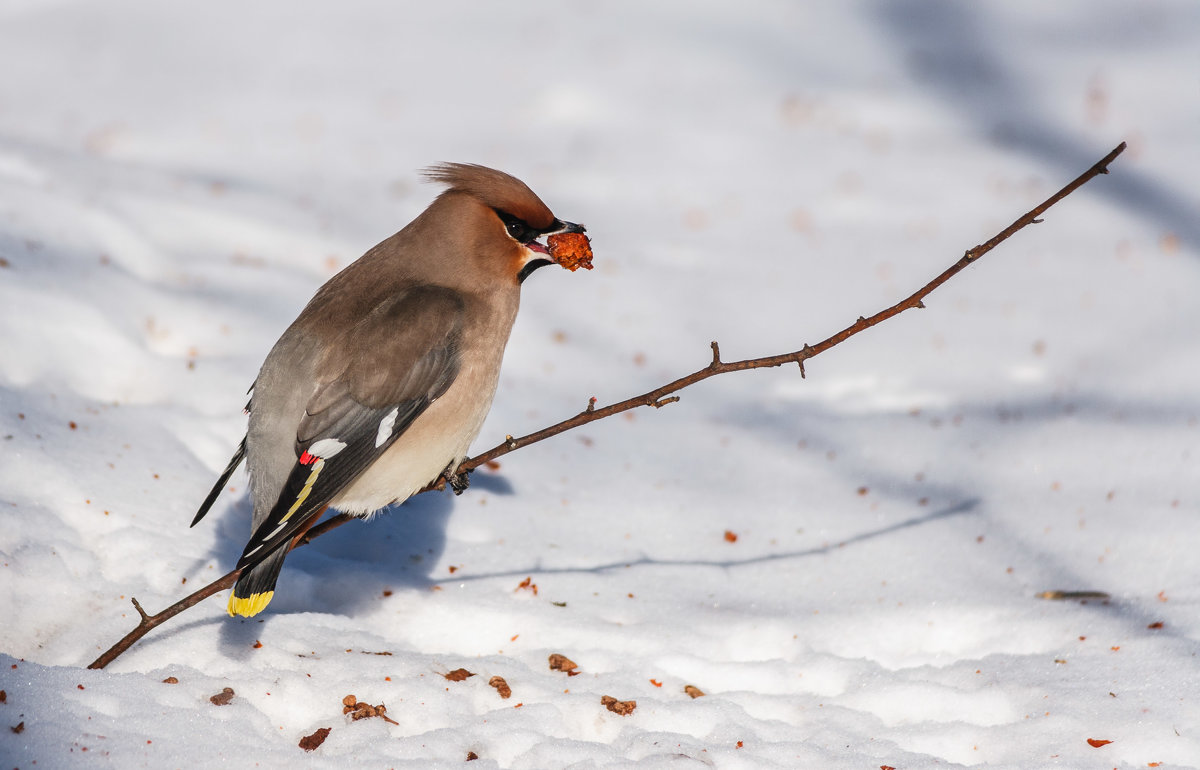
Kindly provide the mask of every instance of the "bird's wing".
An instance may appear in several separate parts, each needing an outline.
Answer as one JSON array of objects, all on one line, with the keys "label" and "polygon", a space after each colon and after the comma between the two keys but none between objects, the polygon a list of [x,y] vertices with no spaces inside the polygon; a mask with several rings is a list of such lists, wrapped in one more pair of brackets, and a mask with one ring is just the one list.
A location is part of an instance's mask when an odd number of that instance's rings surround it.
[{"label": "bird's wing", "polygon": [[273,509],[253,534],[237,566],[244,570],[282,546],[381,455],[433,401],[445,393],[459,372],[459,352],[465,306],[461,295],[442,287],[418,286],[386,300],[331,343],[319,369],[321,384],[310,400],[297,430],[296,449],[298,458]]}]

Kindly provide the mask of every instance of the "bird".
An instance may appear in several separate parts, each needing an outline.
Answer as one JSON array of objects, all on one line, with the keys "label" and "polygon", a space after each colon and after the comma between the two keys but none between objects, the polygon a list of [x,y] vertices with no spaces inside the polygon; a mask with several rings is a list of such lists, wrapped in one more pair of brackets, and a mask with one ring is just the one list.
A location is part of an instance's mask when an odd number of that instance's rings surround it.
[{"label": "bird", "polygon": [[535,269],[554,263],[539,237],[586,232],[585,226],[560,220],[525,183],[506,173],[477,164],[443,163],[424,169],[425,178],[446,187],[423,212],[400,231],[375,246],[324,284],[270,350],[250,390],[246,434],[191,523],[193,527],[206,515],[243,459],[247,464],[253,510],[252,533],[236,566],[240,573],[227,604],[229,615],[251,617],[271,602],[286,554],[328,508],[363,519],[444,477],[459,493],[467,479],[456,471],[481,428],[495,396],[503,354],[518,310],[521,285]]}]

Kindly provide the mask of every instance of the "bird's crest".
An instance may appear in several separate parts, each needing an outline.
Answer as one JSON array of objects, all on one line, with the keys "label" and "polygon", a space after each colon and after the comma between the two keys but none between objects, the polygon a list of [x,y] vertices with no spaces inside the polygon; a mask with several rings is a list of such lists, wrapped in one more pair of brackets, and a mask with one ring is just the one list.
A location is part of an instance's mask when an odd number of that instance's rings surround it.
[{"label": "bird's crest", "polygon": [[515,217],[534,228],[540,229],[550,227],[556,218],[541,199],[522,181],[506,173],[477,164],[441,163],[423,170],[424,175],[428,180],[449,185],[446,193],[459,192],[474,196],[490,207]]}]

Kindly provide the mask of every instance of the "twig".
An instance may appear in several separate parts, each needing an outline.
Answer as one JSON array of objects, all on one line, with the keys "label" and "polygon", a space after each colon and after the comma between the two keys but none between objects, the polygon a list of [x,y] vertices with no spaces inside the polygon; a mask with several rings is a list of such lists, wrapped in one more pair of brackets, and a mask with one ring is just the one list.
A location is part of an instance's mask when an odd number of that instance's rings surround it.
[{"label": "twig", "polygon": [[715,341],[710,344],[714,355],[709,365],[650,392],[601,408],[593,408],[541,430],[519,438],[508,437],[505,442],[463,462],[458,470],[461,474],[520,448],[577,427],[642,406],[662,406],[667,396],[710,377],[730,372],[779,366],[790,363],[798,363],[804,375],[804,362],[841,343],[853,336],[906,310],[924,307],[923,299],[945,282],[1029,224],[1042,221],[1037,218],[1056,203],[1096,176],[1108,173],[1108,165],[1126,149],[1126,143],[1122,143],[1084,173],[989,240],[965,252],[963,257],[917,291],[894,305],[867,318],[859,317],[855,323],[815,345],[806,345],[794,352],[734,362],[721,362],[718,345]]},{"label": "twig", "polygon": [[234,570],[200,589],[155,615],[148,615],[135,597],[131,600],[140,617],[139,623],[133,630],[95,660],[89,664],[88,669],[100,669],[105,667],[151,630],[171,618],[212,595],[234,585],[240,573],[240,570]]},{"label": "twig", "polygon": [[[794,363],[799,365],[801,376],[805,375],[804,362],[856,335],[906,310],[924,308],[923,299],[951,278],[1026,226],[1043,221],[1039,217],[1052,206],[1098,175],[1108,174],[1108,165],[1126,149],[1123,142],[1088,170],[986,242],[966,251],[960,259],[910,296],[870,317],[860,317],[851,325],[815,345],[805,344],[799,351],[733,362],[722,362],[718,342],[711,342],[712,359],[707,366],[654,390],[602,408],[596,408],[596,398],[590,398],[585,410],[556,424],[519,438],[508,435],[502,443],[461,463],[456,472],[465,473],[518,449],[592,422],[643,406],[659,408],[680,400],[674,393],[710,377],[730,372],[773,367]],[[90,664],[89,668],[103,668],[153,628],[215,593],[235,584],[239,573],[235,570],[155,615],[147,615],[135,599],[133,603],[141,618],[137,627],[111,648]],[[312,528],[291,547],[300,547],[353,518],[345,514],[338,514]],[[446,483],[443,477],[416,493],[443,489]]]}]

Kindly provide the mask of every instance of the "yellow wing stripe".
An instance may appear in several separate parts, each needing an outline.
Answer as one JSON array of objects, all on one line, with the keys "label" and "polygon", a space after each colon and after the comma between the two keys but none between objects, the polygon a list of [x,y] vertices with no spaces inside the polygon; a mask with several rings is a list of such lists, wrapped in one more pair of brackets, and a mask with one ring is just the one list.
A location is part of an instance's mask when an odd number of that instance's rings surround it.
[{"label": "yellow wing stripe", "polygon": [[281,520],[281,524],[289,519],[302,505],[309,495],[325,463],[324,459],[318,458],[314,464],[305,485],[297,496],[296,500]]}]

